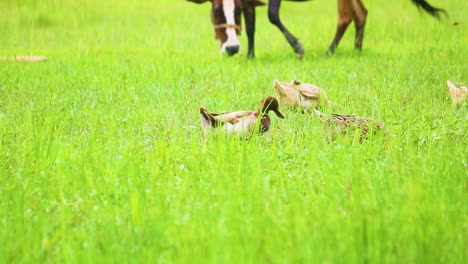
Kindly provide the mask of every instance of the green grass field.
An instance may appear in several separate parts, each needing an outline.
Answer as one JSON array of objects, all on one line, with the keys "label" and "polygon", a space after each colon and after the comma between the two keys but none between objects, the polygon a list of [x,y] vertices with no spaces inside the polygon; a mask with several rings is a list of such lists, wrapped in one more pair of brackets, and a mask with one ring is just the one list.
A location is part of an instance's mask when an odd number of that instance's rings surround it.
[{"label": "green grass field", "polygon": [[[298,60],[280,32],[268,22],[266,7],[257,8],[256,60],[246,62],[247,42],[245,31],[241,36],[241,52],[233,57],[221,56],[210,21],[210,4],[196,5],[180,0],[175,1],[8,0],[0,2],[0,55],[45,55],[49,61],[41,63],[0,62],[0,263],[99,263],[103,262],[162,263],[467,263],[468,214],[467,201],[468,181],[468,104],[452,106],[445,82],[468,82],[468,4],[461,0],[431,0],[431,4],[445,8],[450,16],[440,22],[420,12],[407,0],[388,1],[382,0],[366,1],[369,14],[362,53],[353,50],[354,26],[345,35],[334,57],[326,58],[325,53],[335,32],[336,1],[320,0],[304,3],[283,2],[282,21],[300,39],[306,50],[305,58]],[[337,107],[326,111],[371,117],[383,121],[390,132],[386,138],[376,137],[359,144],[351,137],[342,136],[333,141],[324,138],[321,125],[315,116],[282,109],[287,119],[282,120],[273,115],[271,131],[246,141],[231,140],[224,137],[203,139],[198,108],[202,105],[213,111],[253,110],[263,97],[274,94],[274,79],[285,81],[296,79],[316,84],[325,89]]]}]

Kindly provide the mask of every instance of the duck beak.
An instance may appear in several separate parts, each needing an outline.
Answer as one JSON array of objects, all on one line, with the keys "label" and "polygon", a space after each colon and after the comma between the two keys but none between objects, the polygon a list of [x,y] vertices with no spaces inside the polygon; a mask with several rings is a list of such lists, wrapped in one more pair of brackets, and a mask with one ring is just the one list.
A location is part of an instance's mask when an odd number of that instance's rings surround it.
[{"label": "duck beak", "polygon": [[273,110],[277,116],[283,119],[285,118],[283,114],[278,110],[280,109],[275,109]]}]

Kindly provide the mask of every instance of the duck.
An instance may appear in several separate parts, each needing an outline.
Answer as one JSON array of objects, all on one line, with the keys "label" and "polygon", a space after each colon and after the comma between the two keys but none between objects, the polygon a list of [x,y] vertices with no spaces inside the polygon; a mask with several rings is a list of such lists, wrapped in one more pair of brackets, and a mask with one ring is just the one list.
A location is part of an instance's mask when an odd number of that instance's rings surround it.
[{"label": "duck", "polygon": [[323,89],[317,86],[312,84],[306,83],[296,80],[289,82],[283,82],[276,80],[274,82],[274,88],[278,95],[279,102],[283,105],[287,107],[298,107],[307,108],[311,107],[318,108],[323,104],[330,108],[330,102],[326,93]]},{"label": "duck", "polygon": [[[376,132],[380,130],[384,129],[384,124],[380,121],[379,121],[364,117],[360,117],[355,115],[327,114],[325,114],[314,108],[315,113],[320,120],[325,123],[326,127],[324,128],[326,133],[329,127],[334,128],[340,130],[342,134],[345,134],[351,130],[360,130],[359,142],[362,143],[369,131]],[[332,136],[334,136],[335,131],[332,131]],[[387,134],[385,130],[384,134]]]},{"label": "duck", "polygon": [[284,119],[284,115],[279,109],[279,104],[276,98],[269,96],[260,102],[256,111],[240,111],[217,113],[211,113],[203,106],[200,107],[201,125],[205,135],[211,130],[221,130],[229,136],[232,136],[243,139],[247,139],[252,135],[256,133],[265,133],[270,129],[271,123],[269,112],[273,111],[279,118]]},{"label": "duck", "polygon": [[461,103],[467,99],[468,95],[468,89],[466,86],[462,86],[459,88],[454,85],[451,81],[447,80],[447,85],[449,89],[449,93],[450,93],[453,105],[457,105],[457,104]]}]

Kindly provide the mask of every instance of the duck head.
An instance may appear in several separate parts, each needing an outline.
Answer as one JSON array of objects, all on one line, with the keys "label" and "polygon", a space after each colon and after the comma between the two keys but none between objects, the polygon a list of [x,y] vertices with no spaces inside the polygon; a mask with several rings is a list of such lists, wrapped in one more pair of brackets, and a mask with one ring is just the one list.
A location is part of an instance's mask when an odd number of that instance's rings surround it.
[{"label": "duck head", "polygon": [[268,96],[260,102],[259,108],[258,111],[259,114],[268,114],[269,111],[273,111],[277,116],[283,119],[284,119],[284,115],[279,111],[279,104],[277,99],[273,97],[269,96]]},{"label": "duck head", "polygon": [[299,92],[295,86],[294,82],[289,83],[287,82],[281,82],[277,80],[274,81],[274,86],[275,90],[278,95],[278,99],[281,103],[283,105],[287,107],[294,107],[299,105],[302,100],[301,96]]}]

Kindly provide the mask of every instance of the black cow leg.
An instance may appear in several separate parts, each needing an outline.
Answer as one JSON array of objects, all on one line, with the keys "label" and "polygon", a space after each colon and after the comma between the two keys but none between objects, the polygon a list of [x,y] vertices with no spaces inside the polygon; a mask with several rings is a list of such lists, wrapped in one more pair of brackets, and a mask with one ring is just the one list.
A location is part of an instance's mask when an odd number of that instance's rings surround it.
[{"label": "black cow leg", "polygon": [[366,26],[366,20],[368,12],[366,8],[364,6],[361,1],[356,1],[356,5],[354,10],[353,19],[355,23],[356,32],[355,41],[355,47],[358,51],[362,50],[362,46],[364,34],[365,24]]},{"label": "black cow leg", "polygon": [[283,34],[286,38],[288,42],[292,47],[298,58],[302,58],[304,54],[304,49],[303,47],[296,37],[291,34],[282,23],[279,16],[279,10],[281,2],[281,0],[269,0],[268,14],[270,22],[279,28],[279,29]]},{"label": "black cow leg", "polygon": [[361,25],[360,26],[357,22],[356,25],[356,29],[355,44],[355,48],[360,51],[362,50],[363,39],[364,33],[365,24]]},{"label": "black cow leg", "polygon": [[246,26],[246,31],[248,39],[248,48],[247,59],[253,59],[255,56],[254,49],[255,39],[254,41],[255,29],[255,4],[251,4],[247,3],[250,1],[243,1],[243,7],[244,5],[243,11],[244,19]]}]

